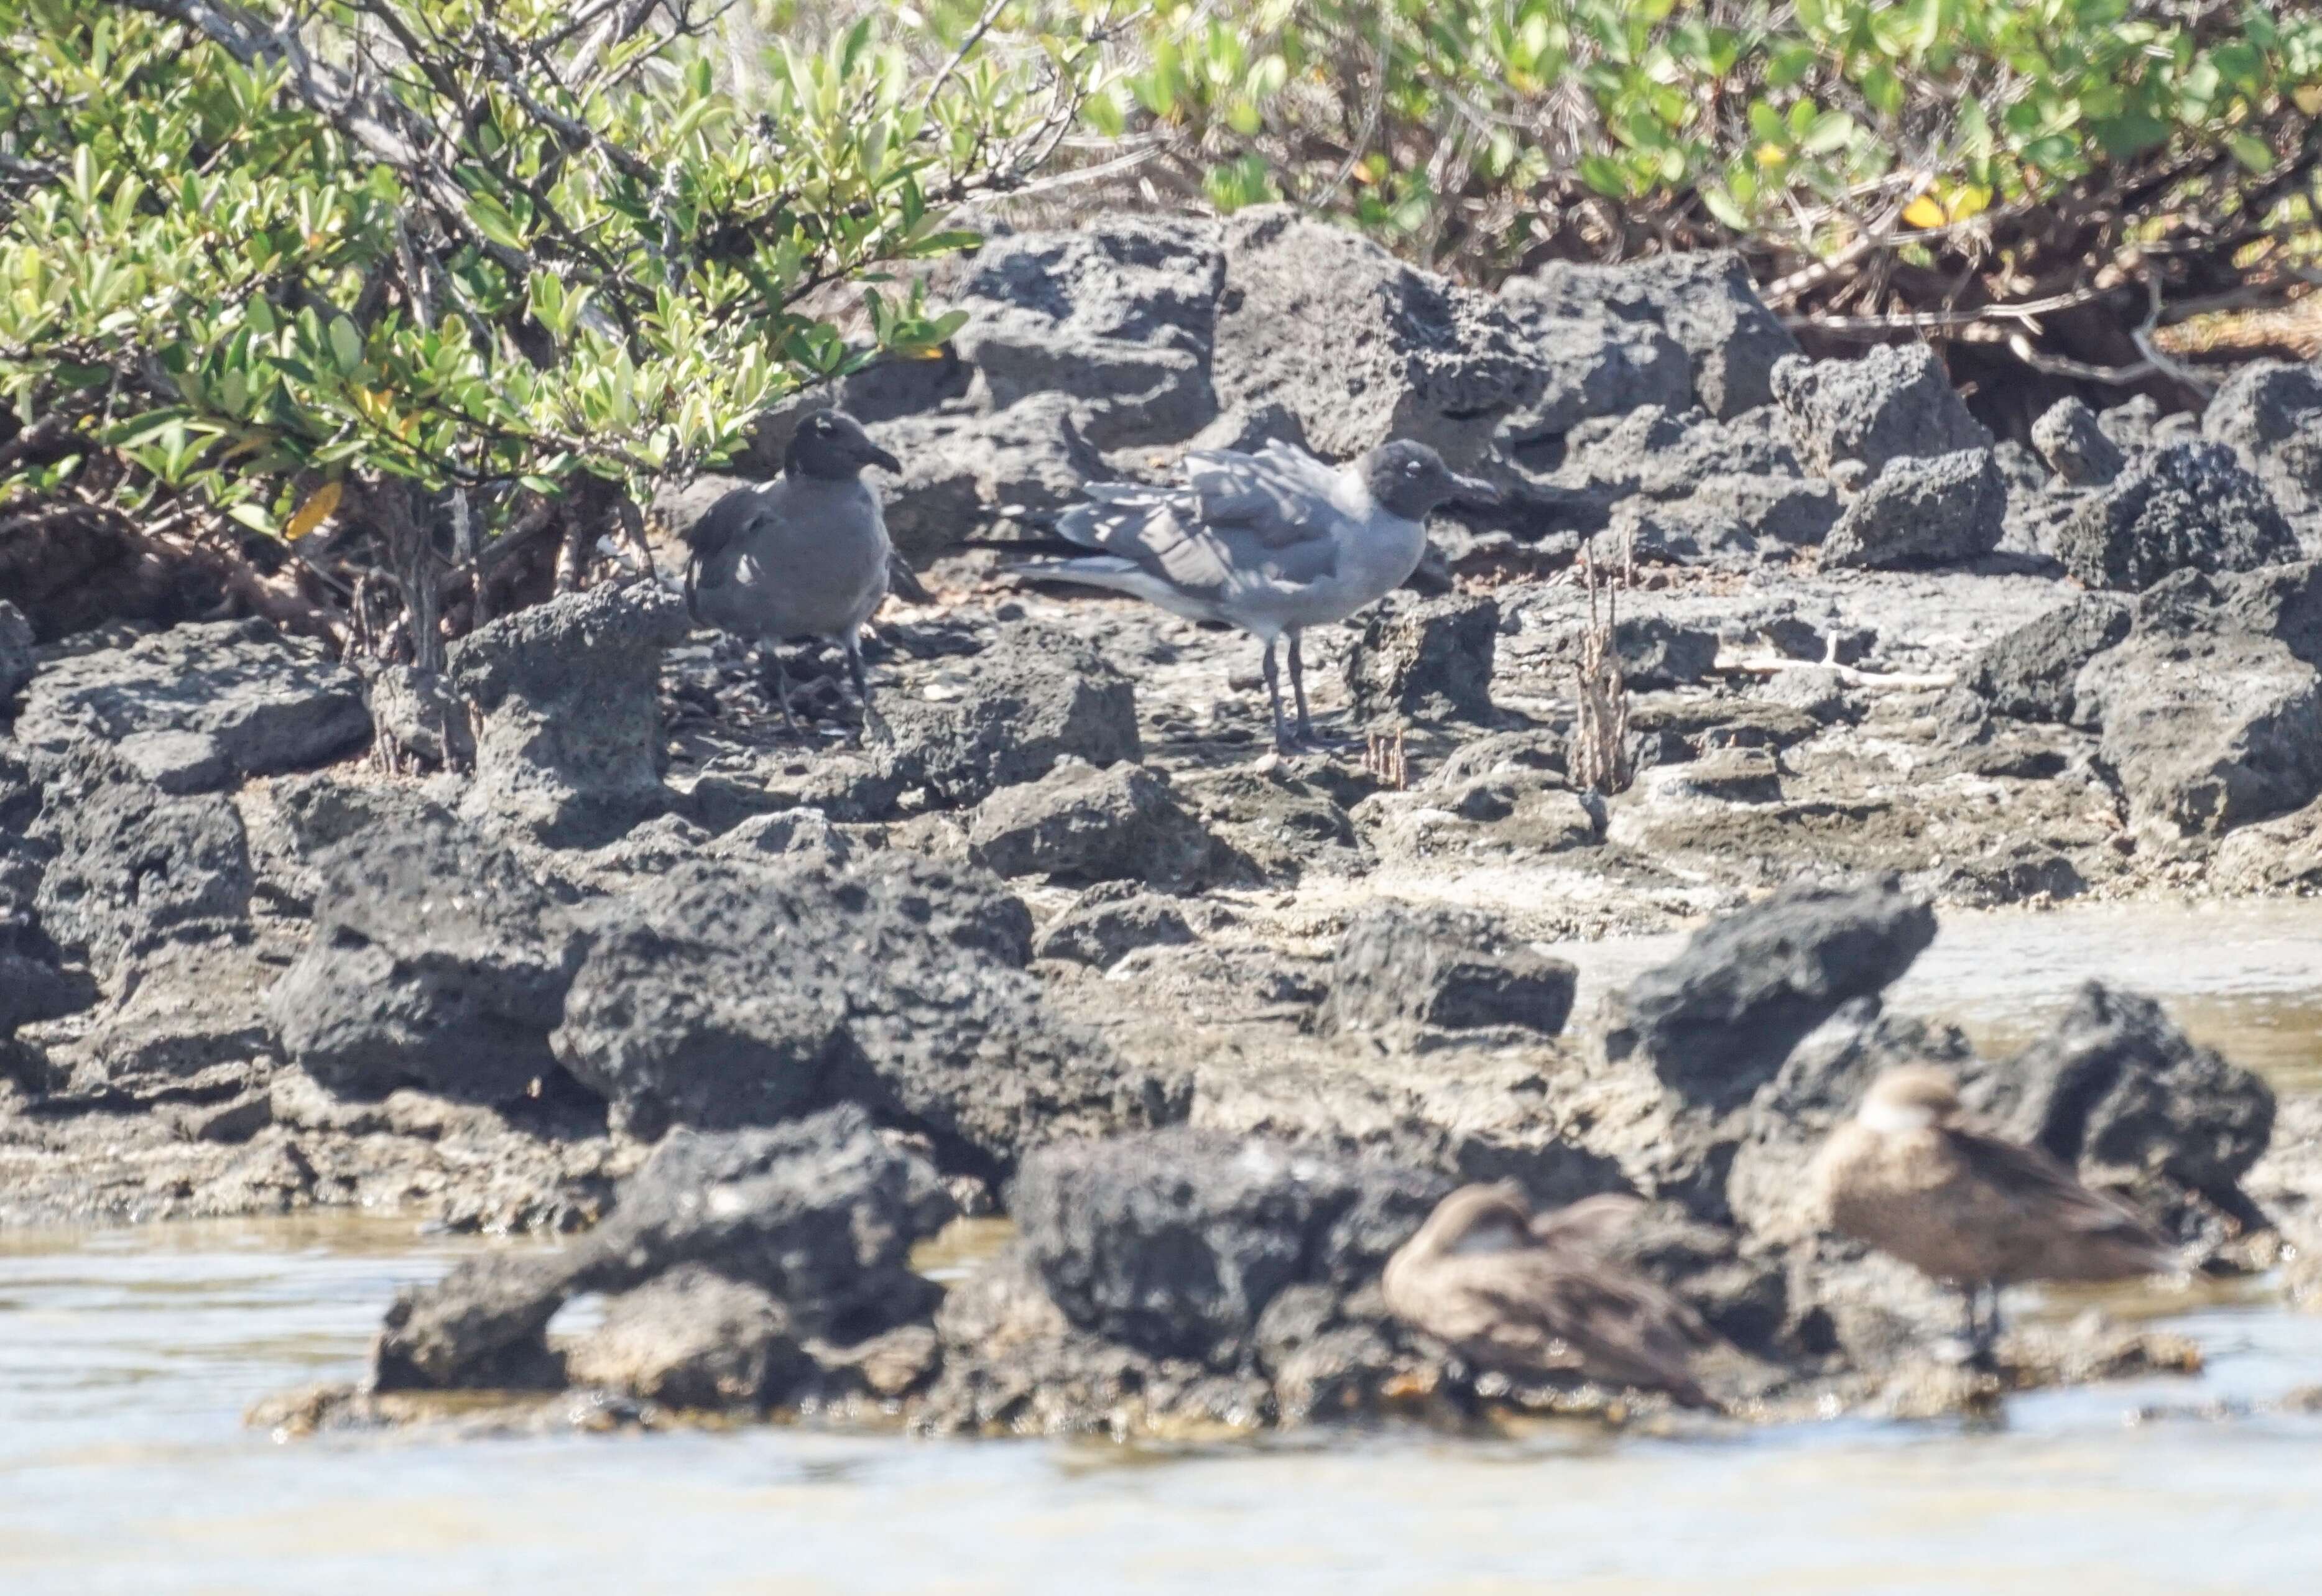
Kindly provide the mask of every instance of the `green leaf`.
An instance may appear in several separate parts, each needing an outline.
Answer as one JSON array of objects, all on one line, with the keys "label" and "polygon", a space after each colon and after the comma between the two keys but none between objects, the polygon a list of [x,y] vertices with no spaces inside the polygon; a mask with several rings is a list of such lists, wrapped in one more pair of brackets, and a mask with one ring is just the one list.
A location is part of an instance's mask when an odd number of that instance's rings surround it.
[{"label": "green leaf", "polygon": [[342,375],[352,376],[361,369],[363,354],[361,339],[351,320],[343,315],[334,318],[328,328],[331,351]]},{"label": "green leaf", "polygon": [[1705,185],[1699,192],[1704,205],[1719,222],[1738,233],[1746,233],[1751,229],[1750,216],[1722,185]]},{"label": "green leaf", "polygon": [[2273,152],[2264,141],[2249,133],[2235,133],[2228,136],[2226,143],[2237,161],[2253,174],[2263,175],[2272,171],[2276,163]]},{"label": "green leaf", "polygon": [[1625,169],[1610,158],[1601,154],[1588,154],[1582,157],[1577,164],[1577,172],[1584,183],[1599,193],[1614,198],[1624,198],[1631,193],[1631,184]]}]

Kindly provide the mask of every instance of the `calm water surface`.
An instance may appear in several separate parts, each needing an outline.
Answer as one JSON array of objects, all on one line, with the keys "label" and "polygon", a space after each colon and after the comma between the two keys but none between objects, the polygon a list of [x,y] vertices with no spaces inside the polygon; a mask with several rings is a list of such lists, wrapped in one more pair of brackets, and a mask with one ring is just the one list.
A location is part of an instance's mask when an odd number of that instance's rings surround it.
[{"label": "calm water surface", "polygon": [[[722,1435],[444,1443],[395,1436],[278,1444],[240,1425],[251,1400],[294,1383],[352,1375],[387,1298],[480,1244],[425,1237],[411,1220],[341,1218],[0,1236],[0,1593],[122,1592],[2299,1592],[2322,1590],[2322,1418],[2267,1414],[2250,1406],[2322,1379],[2322,1319],[2277,1309],[2261,1289],[2155,1305],[2210,1354],[2204,1377],[2040,1395],[2014,1402],[1998,1429],[1838,1421],[1706,1440],[1615,1439],[1558,1426],[1489,1445],[1398,1431],[1198,1448],[843,1438],[775,1428]],[[1955,1020],[1991,1048],[2034,1031],[2089,973],[2153,991],[2198,1035],[2298,1090],[2322,1088],[2322,905],[2247,911],[2070,910],[2038,917],[1957,916],[1896,995],[1897,1006]],[[1659,942],[1591,953],[1587,979],[1601,983],[1667,955]],[[2144,1403],[2217,1407],[2226,1417],[2132,1421]]]}]

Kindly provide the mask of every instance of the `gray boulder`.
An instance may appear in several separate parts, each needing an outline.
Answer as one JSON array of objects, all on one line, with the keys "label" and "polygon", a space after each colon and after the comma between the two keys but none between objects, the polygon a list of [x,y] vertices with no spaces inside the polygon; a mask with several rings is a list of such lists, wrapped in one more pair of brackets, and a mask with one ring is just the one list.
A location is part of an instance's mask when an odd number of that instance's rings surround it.
[{"label": "gray boulder", "polygon": [[677,1409],[711,1409],[762,1407],[804,1381],[813,1366],[789,1330],[788,1315],[770,1292],[729,1280],[698,1263],[688,1263],[607,1302],[603,1321],[571,1347],[565,1355],[565,1377],[574,1385],[598,1388]]},{"label": "gray boulder", "polygon": [[1691,495],[1671,498],[1631,497],[1615,506],[1608,529],[1593,544],[1593,556],[1606,565],[1618,565],[1632,553],[1638,560],[1695,563],[1723,555],[1752,555],[1768,549],[1820,544],[1830,534],[1842,515],[1842,502],[1829,482],[1780,475],[1717,473],[1700,479]]},{"label": "gray boulder", "polygon": [[1526,278],[1514,278],[1503,289],[1502,303],[1536,348],[1545,384],[1536,398],[1499,423],[1496,438],[1503,450],[1517,450],[1564,436],[1581,422],[1594,417],[1622,415],[1648,405],[1681,412],[1693,405],[1691,366],[1683,350],[1659,327],[1646,322],[1554,314],[1523,293]]},{"label": "gray boulder", "polygon": [[890,697],[882,707],[894,736],[873,752],[881,774],[898,788],[921,787],[951,806],[973,806],[1001,788],[1036,781],[1069,756],[1100,766],[1138,759],[1140,751],[1133,687],[1083,640],[1049,627],[1024,624],[1004,627],[972,664],[974,691],[965,697],[940,701]]},{"label": "gray boulder", "polygon": [[2000,714],[2028,720],[2070,724],[2075,712],[2075,683],[2082,669],[2098,655],[2121,643],[2130,630],[2134,612],[2129,601],[2110,594],[2095,593],[2070,600],[1986,644],[1970,661],[1964,675],[1965,683]]},{"label": "gray boulder", "polygon": [[1458,1033],[1514,1032],[1552,1036],[1561,1031],[1570,1011],[1577,980],[1573,966],[1521,945],[1492,917],[1475,911],[1383,900],[1360,910],[1342,937],[1332,969],[1330,991],[1318,1014],[1320,1027],[1330,1034],[1373,1035],[1399,1045]]},{"label": "gray boulder", "polygon": [[1746,266],[1731,251],[1673,253],[1631,263],[1605,266],[1556,262],[1504,284],[1501,297],[1515,313],[1531,316],[1609,315],[1661,329],[1687,358],[1693,395],[1711,415],[1728,418],[1771,401],[1771,371],[1778,361],[1798,351],[1796,341],[1759,298]]},{"label": "gray boulder", "polygon": [[254,878],[245,830],[233,802],[222,795],[173,795],[147,781],[113,747],[94,740],[73,743],[62,757],[42,761],[42,807],[28,831],[32,843],[50,854],[34,901],[42,930],[60,946],[83,957],[101,982],[113,986],[127,967],[170,944],[194,944],[247,936]]},{"label": "gray boulder", "polygon": [[1110,895],[1115,889],[1093,893],[1042,931],[1034,949],[1038,958],[1064,960],[1101,969],[1109,968],[1128,953],[1140,947],[1188,945],[1198,940],[1181,908],[1168,898],[1148,893],[1122,897]]},{"label": "gray boulder", "polygon": [[1787,415],[1800,450],[1813,467],[1824,472],[1848,462],[1858,462],[1874,479],[1893,460],[1991,449],[1992,436],[1968,412],[1931,348],[1915,343],[1876,347],[1860,360],[1809,361],[1802,355],[1787,358],[1773,368],[1771,389]]},{"label": "gray boulder", "polygon": [[2139,592],[2177,570],[2239,571],[2299,558],[2298,539],[2265,488],[2221,444],[2186,442],[2141,454],[2133,460],[2112,483],[2083,503],[2057,534],[2056,553],[2071,574],[2088,587]]},{"label": "gray boulder", "polygon": [[1198,431],[1219,414],[1209,375],[1212,321],[1224,271],[1219,224],[1190,220],[1117,218],[1070,232],[1006,234],[979,251],[951,302],[971,316],[953,342],[975,374],[981,397],[1001,410],[1038,395],[1061,394],[1073,401],[1073,418],[1079,433],[1098,450],[1176,442]]},{"label": "gray boulder", "polygon": [[1535,349],[1511,316],[1490,296],[1411,268],[1360,236],[1282,205],[1241,210],[1225,224],[1223,286],[1215,329],[1211,376],[1218,399],[1227,408],[1275,402],[1295,417],[1317,451],[1328,459],[1348,459],[1393,438],[1413,438],[1436,447],[1456,470],[1469,470],[1488,452],[1498,421],[1534,401],[1542,386]]},{"label": "gray boulder", "polygon": [[1568,493],[1617,497],[1638,493],[1657,500],[1690,499],[1706,491],[1711,479],[1741,477],[1797,479],[1806,475],[1796,452],[1778,424],[1778,412],[1766,408],[1717,420],[1698,410],[1678,412],[1650,406],[1623,417],[1585,424],[1569,436],[1568,458],[1550,481]]},{"label": "gray boulder", "polygon": [[1720,646],[1716,634],[1703,629],[1683,626],[1662,616],[1642,616],[1617,621],[1614,630],[1614,645],[1629,686],[1641,690],[1657,690],[1698,683],[1711,672]]},{"label": "gray boulder", "polygon": [[1028,1158],[1010,1192],[1010,1208],[1047,1294],[1072,1326],[1141,1352],[1226,1368],[1248,1363],[1267,1308],[1292,1287],[1321,1286],[1339,1300],[1375,1282],[1387,1258],[1416,1228],[1449,1185],[1443,1176],[1327,1153],[1180,1128],[1106,1141],[1062,1143]]},{"label": "gray boulder", "polygon": [[2322,658],[2322,567],[2302,563],[2221,578],[2187,570],[2157,585],[2142,598],[2128,638],[2091,660],[2073,681],[2074,722],[2100,731],[2100,758],[2128,797],[2131,817],[2184,834],[2211,834],[2299,807],[2322,791],[2322,680],[2313,661]]},{"label": "gray boulder", "polygon": [[2211,399],[2201,422],[2204,436],[2232,450],[2240,461],[2262,481],[2306,543],[2308,552],[2322,554],[2322,369],[2314,365],[2263,360],[2245,365],[2231,376]]},{"label": "gray boulder", "polygon": [[1023,512],[1050,513],[1083,500],[1085,482],[1109,474],[1100,451],[1080,430],[1081,402],[1064,393],[1037,394],[998,412],[945,412],[902,415],[866,429],[905,466],[900,479],[874,470],[870,478],[877,484],[890,535],[905,560],[924,564],[976,529]]},{"label": "gray boulder", "polygon": [[1456,595],[1416,601],[1391,601],[1372,610],[1345,662],[1345,674],[1358,722],[1379,717],[1450,718],[1488,722],[1493,716],[1490,692],[1499,623],[1498,605],[1487,596]]},{"label": "gray boulder", "polygon": [[909,1269],[910,1249],[956,1213],[936,1170],[923,1158],[896,1147],[851,1105],[783,1126],[718,1135],[672,1134],[618,1190],[611,1218],[562,1250],[495,1253],[461,1263],[437,1282],[404,1289],[389,1310],[372,1357],[376,1390],[562,1384],[565,1371],[545,1345],[545,1327],[569,1299],[582,1292],[626,1292],[691,1264],[763,1292],[781,1308],[789,1334],[850,1343],[929,1314],[938,1290]]},{"label": "gray boulder", "polygon": [[332,760],[365,744],[371,732],[359,678],[309,640],[284,638],[262,621],[189,624],[151,634],[127,645],[54,659],[33,676],[18,711],[14,736],[24,745],[59,755],[80,736],[110,742],[124,764],[167,791],[217,791],[242,778],[305,768]]},{"label": "gray boulder", "polygon": [[1825,566],[1896,569],[1963,563],[1990,553],[2002,541],[2007,502],[2006,488],[1988,449],[1977,448],[1931,457],[1900,457],[1891,460],[1849,505],[1823,545]]},{"label": "gray boulder", "polygon": [[507,851],[457,821],[420,816],[376,822],[317,854],[315,922],[307,944],[266,999],[285,1053],[330,1089],[352,1096],[377,1097],[409,1084],[473,1101],[515,1100],[557,1068],[548,1043],[586,942],[580,925]]},{"label": "gray boulder", "polygon": [[34,653],[35,636],[28,621],[14,605],[0,599],[0,719],[6,719],[12,712],[14,698],[33,677],[39,664]]},{"label": "gray boulder", "polygon": [[2201,431],[2198,417],[2183,413],[2162,415],[2156,401],[2150,395],[2140,395],[2099,413],[2098,421],[2100,431],[2120,449],[2128,454],[2200,439]]},{"label": "gray boulder", "polygon": [[[0,1044],[4,1044],[17,1027],[69,1014],[87,1006],[93,995],[65,970],[62,954],[42,927],[36,903],[43,861],[23,840],[0,828]],[[8,786],[13,757],[0,751],[0,789]],[[0,819],[9,807],[0,802]]]},{"label": "gray boulder", "polygon": [[707,851],[721,856],[760,860],[785,858],[818,862],[834,869],[844,868],[854,857],[856,848],[855,839],[834,825],[822,811],[809,807],[748,816],[718,837]]},{"label": "gray boulder", "polygon": [[2116,479],[2127,461],[2122,448],[2105,433],[2096,414],[2078,398],[2067,397],[2058,401],[2034,423],[2032,433],[2033,443],[2055,475],[2068,485],[2087,488],[2104,487]]},{"label": "gray boulder", "polygon": [[1901,976],[1934,936],[1933,909],[1890,881],[1856,888],[1796,883],[1760,904],[1718,920],[1696,933],[1675,961],[1638,978],[1609,1005],[1604,1048],[1608,1061],[1645,1061],[1667,1087],[1688,1101],[1723,1110],[1743,1102],[1773,1075],[1798,1041],[1851,999],[1876,995]]},{"label": "gray boulder", "polygon": [[483,715],[476,749],[476,773],[462,808],[471,820],[525,830],[553,846],[599,846],[672,804],[659,774],[663,751],[659,700],[661,651],[684,639],[690,625],[681,597],[656,583],[627,587],[603,586],[563,596],[493,622],[453,644],[447,664],[448,683]]},{"label": "gray boulder", "polygon": [[1040,874],[1078,882],[1138,879],[1159,885],[1190,883],[1210,866],[1213,843],[1201,823],[1185,811],[1166,776],[1126,762],[1100,769],[1069,755],[1037,781],[1002,788],[980,804],[969,824],[970,852],[978,863],[1005,878]]},{"label": "gray boulder", "polygon": [[1182,1087],[1127,1070],[1098,1043],[1046,1017],[1028,963],[1031,926],[1026,910],[979,871],[954,872],[910,854],[890,853],[841,875],[810,865],[705,860],[679,867],[608,914],[572,984],[554,1045],[574,1076],[612,1102],[617,1119],[644,1135],[672,1121],[705,1127],[772,1123],[851,1099],[885,1120],[928,1133],[950,1162],[981,1171],[1008,1168],[1038,1141],[1166,1122],[1185,1111]]}]

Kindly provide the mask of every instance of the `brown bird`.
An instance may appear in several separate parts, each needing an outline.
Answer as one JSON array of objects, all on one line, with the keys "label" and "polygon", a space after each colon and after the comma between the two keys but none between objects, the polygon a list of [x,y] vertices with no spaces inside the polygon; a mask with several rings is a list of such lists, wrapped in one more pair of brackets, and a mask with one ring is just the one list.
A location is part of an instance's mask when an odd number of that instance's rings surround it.
[{"label": "brown bird", "polygon": [[[1988,1357],[1999,1335],[1999,1291],[2008,1284],[2028,1281],[2101,1281],[2168,1272],[2178,1266],[2171,1245],[2132,1211],[2087,1187],[2045,1151],[2007,1140],[1963,1115],[1954,1081],[1939,1068],[1914,1064],[1889,1071],[1872,1085],[1854,1118],[1834,1131],[1815,1159],[1810,1176],[1832,1227],[1962,1290],[1968,1345],[1975,1356]],[[1979,1319],[1979,1298],[1988,1290],[1989,1314]]]},{"label": "brown bird", "polygon": [[1476,1366],[1520,1375],[1573,1374],[1638,1388],[1666,1391],[1686,1406],[1714,1408],[1688,1369],[1690,1354],[1717,1340],[1693,1309],[1657,1284],[1604,1257],[1605,1247],[1641,1205],[1632,1199],[1599,1198],[1534,1219],[1519,1187],[1504,1183],[1464,1187],[1445,1198],[1414,1236],[1390,1258],[1382,1279],[1386,1305],[1400,1320],[1436,1338]]}]

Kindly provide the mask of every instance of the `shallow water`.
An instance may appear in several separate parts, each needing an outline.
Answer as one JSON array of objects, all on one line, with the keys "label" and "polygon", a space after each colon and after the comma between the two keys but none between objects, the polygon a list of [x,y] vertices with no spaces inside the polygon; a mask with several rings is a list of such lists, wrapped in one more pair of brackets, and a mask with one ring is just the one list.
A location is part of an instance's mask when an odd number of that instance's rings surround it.
[{"label": "shallow water", "polygon": [[[425,1237],[412,1220],[343,1217],[0,1236],[0,1591],[14,1596],[120,1592],[937,1592],[1109,1591],[1741,1592],[2271,1592],[2322,1589],[2322,1419],[2249,1409],[2288,1389],[2322,1383],[2322,1318],[2282,1311],[2260,1286],[2206,1297],[2108,1300],[2198,1337],[2210,1358],[2205,1375],[2019,1398],[1997,1429],[1842,1421],[1674,1442],[1556,1425],[1488,1445],[1398,1430],[1183,1448],[842,1437],[794,1430],[449,1443],[405,1436],[278,1443],[240,1424],[250,1401],[295,1383],[353,1375],[388,1297],[483,1243]],[[2192,1032],[2296,1090],[2322,1089],[2322,905],[2226,910],[2070,909],[2044,916],[1957,916],[1894,998],[1897,1007],[1955,1020],[1992,1048],[2036,1030],[2090,973],[2154,992]],[[1597,985],[1667,955],[1663,942],[1591,951],[1585,975]],[[2223,1416],[2132,1422],[2143,1405],[2219,1406]],[[973,1245],[928,1261],[935,1273],[961,1270]]]}]

